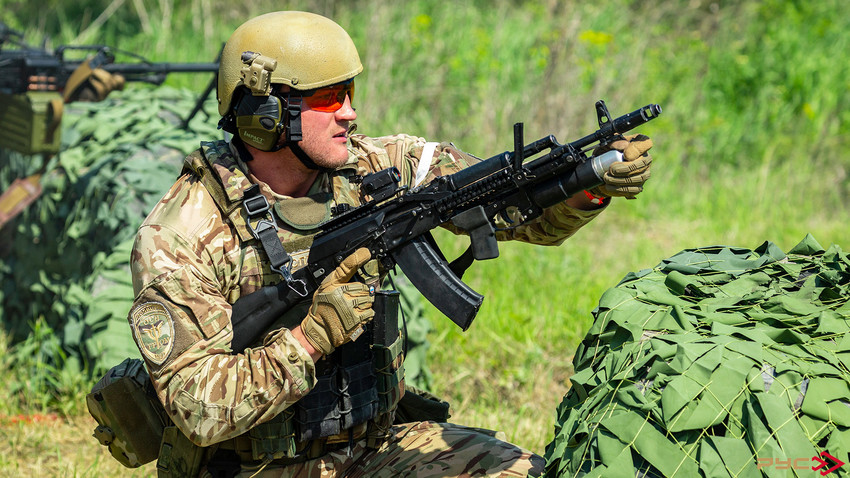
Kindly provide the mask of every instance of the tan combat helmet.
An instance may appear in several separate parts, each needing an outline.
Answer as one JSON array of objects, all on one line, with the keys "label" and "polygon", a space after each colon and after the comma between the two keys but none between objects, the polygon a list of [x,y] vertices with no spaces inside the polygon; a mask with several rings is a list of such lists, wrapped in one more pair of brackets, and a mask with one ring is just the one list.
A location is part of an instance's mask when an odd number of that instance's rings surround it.
[{"label": "tan combat helmet", "polygon": [[[246,22],[236,29],[227,42],[221,56],[217,93],[219,113],[224,116],[233,111],[232,101],[237,87],[247,86],[255,96],[270,93],[269,84],[283,84],[298,90],[309,90],[323,87],[349,80],[361,72],[363,68],[356,47],[347,32],[340,25],[325,17],[307,12],[281,11],[258,16]],[[251,56],[254,61],[246,64],[246,59]]]}]

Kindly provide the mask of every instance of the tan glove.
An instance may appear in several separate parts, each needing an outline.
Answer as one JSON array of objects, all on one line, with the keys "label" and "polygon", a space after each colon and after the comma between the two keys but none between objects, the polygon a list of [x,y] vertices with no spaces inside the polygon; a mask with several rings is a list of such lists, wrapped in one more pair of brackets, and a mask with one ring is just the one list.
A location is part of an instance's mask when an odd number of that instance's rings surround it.
[{"label": "tan glove", "polygon": [[100,68],[91,69],[89,59],[80,64],[77,68],[70,76],[65,85],[64,100],[67,104],[76,101],[82,101],[95,102],[104,100],[111,91],[124,89],[125,80],[123,76],[119,74],[112,74]]},{"label": "tan glove", "polygon": [[603,177],[604,183],[588,191],[595,196],[608,197],[618,196],[632,199],[643,190],[643,185],[651,177],[651,167],[652,159],[648,152],[653,146],[652,140],[647,136],[640,134],[622,137],[603,147],[598,148],[593,152],[594,156],[613,149],[623,152],[623,162],[613,163]]},{"label": "tan glove", "polygon": [[315,349],[327,356],[341,345],[357,338],[363,330],[362,326],[374,317],[372,306],[375,299],[367,285],[360,282],[348,282],[359,268],[369,261],[371,254],[367,248],[361,248],[344,260],[321,284],[314,295],[312,305],[301,326],[306,338]]}]

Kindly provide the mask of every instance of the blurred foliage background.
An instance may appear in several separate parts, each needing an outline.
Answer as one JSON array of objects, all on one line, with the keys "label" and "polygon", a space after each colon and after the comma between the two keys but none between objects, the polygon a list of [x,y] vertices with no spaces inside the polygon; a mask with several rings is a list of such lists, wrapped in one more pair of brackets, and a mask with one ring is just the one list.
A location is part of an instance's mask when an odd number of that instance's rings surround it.
[{"label": "blurred foliage background", "polygon": [[[357,80],[358,131],[375,136],[399,131],[452,142],[481,158],[512,148],[511,124],[524,121],[527,143],[551,133],[564,143],[595,130],[594,101],[604,99],[615,116],[649,103],[660,103],[663,115],[639,131],[653,137],[653,177],[637,201],[616,200],[597,220],[557,249],[505,243],[500,259],[474,265],[464,279],[487,298],[471,330],[462,334],[428,304],[424,305],[431,322],[429,364],[434,373],[434,391],[452,401],[456,422],[505,430],[511,440],[540,453],[553,435],[554,409],[569,386],[572,352],[590,325],[591,313],[602,293],[630,271],[647,268],[685,248],[716,244],[754,247],[769,239],[787,251],[809,232],[824,245],[845,242],[850,186],[850,94],[850,63],[842,59],[850,44],[850,21],[840,0],[813,2],[789,0],[741,1],[675,0],[660,2],[617,0],[605,2],[494,0],[445,2],[434,0],[390,2],[374,0],[256,1],[234,3],[217,0],[109,0],[28,2],[1,0],[2,21],[25,33],[28,43],[54,48],[62,44],[105,44],[159,61],[211,62],[232,30],[253,15],[279,9],[303,9],[330,16],[348,30],[358,46],[366,70]],[[198,94],[210,80],[203,75],[170,75],[168,86]],[[463,241],[442,233],[437,239],[451,258],[466,246]],[[11,322],[36,324],[39,316],[2,316],[7,331]],[[0,370],[13,383],[21,377],[8,367]],[[26,238],[28,225],[19,221],[15,226]],[[71,413],[79,397],[68,391]],[[204,130],[204,140],[217,132]]]}]

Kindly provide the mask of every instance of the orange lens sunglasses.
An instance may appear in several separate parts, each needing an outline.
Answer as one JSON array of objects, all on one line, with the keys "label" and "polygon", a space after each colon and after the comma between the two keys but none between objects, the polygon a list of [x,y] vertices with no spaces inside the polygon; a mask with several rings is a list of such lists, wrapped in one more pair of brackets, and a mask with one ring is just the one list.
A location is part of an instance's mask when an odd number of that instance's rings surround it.
[{"label": "orange lens sunglasses", "polygon": [[354,89],[354,81],[350,80],[346,82],[315,90],[303,96],[304,103],[312,109],[321,112],[334,112],[342,108],[345,101],[346,96],[353,100]]}]

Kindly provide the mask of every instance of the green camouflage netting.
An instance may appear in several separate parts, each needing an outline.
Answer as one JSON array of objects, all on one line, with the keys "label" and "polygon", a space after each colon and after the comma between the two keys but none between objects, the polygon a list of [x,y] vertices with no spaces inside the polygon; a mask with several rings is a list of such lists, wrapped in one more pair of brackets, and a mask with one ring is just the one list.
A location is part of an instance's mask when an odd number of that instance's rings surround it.
[{"label": "green camouflage netting", "polygon": [[[43,194],[0,233],[0,326],[9,334],[14,345],[36,335],[41,337],[34,346],[51,366],[99,374],[128,357],[140,357],[125,319],[133,298],[128,258],[135,233],[143,219],[179,175],[185,154],[197,148],[200,141],[222,137],[215,120],[198,114],[184,130],[177,127],[198,100],[192,92],[167,88],[130,88],[112,93],[104,102],[68,104],[63,119],[62,152],[49,163],[42,181]],[[408,383],[427,389],[428,373],[425,363],[426,335],[429,325],[422,312],[421,298],[403,277],[395,280],[402,292],[402,305],[409,333],[407,371]],[[0,188],[5,189],[16,178],[35,173],[42,166],[40,157],[25,156],[0,149]],[[216,112],[215,98],[209,98],[204,111]]]},{"label": "green camouflage netting", "polygon": [[[103,370],[130,356],[139,356],[126,324],[126,315],[132,300],[132,289],[128,264],[134,233],[147,213],[179,175],[184,154],[197,147],[199,138],[220,136],[213,121],[198,114],[185,131],[177,126],[192,108],[197,97],[190,92],[164,88],[153,89],[141,88],[112,93],[105,101],[94,103],[71,103],[63,116],[62,150],[49,164],[42,179],[43,195],[3,230],[3,256],[0,260],[0,323],[15,343],[25,340],[36,328],[53,330],[52,340],[58,347],[42,351],[51,365],[81,370],[85,367]],[[15,179],[37,171],[42,161],[39,157],[0,151],[0,183],[4,188]],[[207,104],[206,111],[215,111],[215,104]]]},{"label": "green camouflage netting", "polygon": [[850,322],[850,257],[835,244],[825,251],[810,235],[787,254],[768,241],[755,250],[719,246],[686,250],[666,260],[653,269],[630,274],[601,297],[593,325],[575,354],[572,387],[559,407],[555,438],[546,448],[547,476],[601,476],[754,477],[819,476],[832,469],[827,476],[848,476],[850,465],[840,466],[830,457],[850,463]]}]

